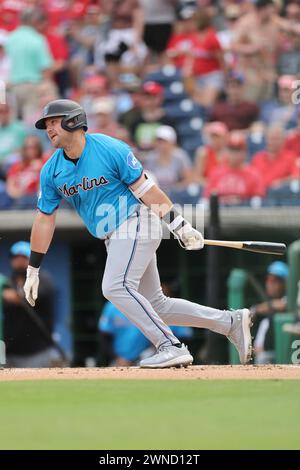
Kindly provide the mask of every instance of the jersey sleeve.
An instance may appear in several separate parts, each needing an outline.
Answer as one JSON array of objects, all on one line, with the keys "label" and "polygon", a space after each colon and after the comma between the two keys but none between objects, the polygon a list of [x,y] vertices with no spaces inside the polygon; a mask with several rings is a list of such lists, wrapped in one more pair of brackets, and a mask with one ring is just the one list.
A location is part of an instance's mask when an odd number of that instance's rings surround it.
[{"label": "jersey sleeve", "polygon": [[40,177],[40,191],[37,206],[38,209],[42,212],[49,215],[53,213],[57,208],[60,204],[61,198],[55,187],[51,181],[51,175],[49,175],[49,167],[45,165],[42,169]]},{"label": "jersey sleeve", "polygon": [[139,179],[142,173],[143,169],[142,165],[138,159],[135,156],[130,147],[122,142],[118,142],[118,144],[112,149],[113,155],[113,160],[117,170],[120,180],[129,186]]}]

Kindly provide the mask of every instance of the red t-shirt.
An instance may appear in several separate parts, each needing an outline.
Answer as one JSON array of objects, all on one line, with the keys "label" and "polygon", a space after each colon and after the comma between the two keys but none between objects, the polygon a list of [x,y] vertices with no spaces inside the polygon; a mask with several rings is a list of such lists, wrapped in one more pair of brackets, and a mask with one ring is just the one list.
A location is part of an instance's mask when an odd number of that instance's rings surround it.
[{"label": "red t-shirt", "polygon": [[291,151],[300,156],[300,131],[298,130],[293,130],[287,137],[285,143],[285,148],[287,151]]},{"label": "red t-shirt", "polygon": [[77,17],[81,17],[84,15],[86,8],[89,4],[91,0],[76,0],[72,2],[70,7],[70,2],[66,0],[46,0],[43,2],[43,6],[47,12],[49,17],[49,22],[51,27],[57,27],[71,19]]},{"label": "red t-shirt", "polygon": [[34,160],[28,163],[21,162],[17,162],[11,166],[8,172],[8,179],[10,178],[14,180],[16,185],[20,188],[22,188],[23,195],[33,194],[37,192],[39,188],[39,183],[40,171],[46,160],[46,158]]},{"label": "red t-shirt", "polygon": [[193,71],[196,76],[202,75],[222,69],[221,68],[220,62],[215,54],[222,50],[221,45],[217,36],[215,29],[211,27],[207,29],[207,31],[204,37],[200,37],[199,33],[181,33],[175,34],[171,37],[166,50],[171,53],[176,52],[180,54],[172,60],[178,69],[183,67],[188,54],[192,54],[194,61]]},{"label": "red t-shirt", "polygon": [[222,48],[214,28],[208,28],[204,37],[200,37],[199,33],[194,33],[191,39],[192,41],[192,50],[194,57],[194,73],[197,77],[211,72],[221,70],[221,65],[219,60],[217,57],[217,53],[221,51]]},{"label": "red t-shirt", "polygon": [[205,148],[206,155],[205,159],[203,175],[206,178],[210,177],[214,170],[220,166],[220,165],[225,163],[226,157],[225,155],[222,155],[222,161],[219,160],[216,153],[214,149],[208,145]]},{"label": "red t-shirt", "polygon": [[256,169],[260,174],[266,187],[270,187],[274,183],[284,179],[292,175],[293,168],[295,163],[296,156],[294,153],[287,150],[283,148],[277,155],[275,159],[271,159],[267,151],[261,151],[254,155],[250,164],[251,167]]},{"label": "red t-shirt", "polygon": [[[174,64],[177,68],[182,68],[186,59],[186,53],[191,52],[194,42],[194,33],[174,33],[171,37],[168,43],[167,48],[167,52],[169,52],[172,60]],[[176,53],[176,57],[172,57],[171,53]]]},{"label": "red t-shirt", "polygon": [[49,46],[49,48],[54,60],[67,60],[69,56],[69,52],[68,45],[64,37],[51,31],[49,31],[45,36]]},{"label": "red t-shirt", "polygon": [[232,168],[226,163],[216,168],[209,177],[206,185],[204,196],[209,197],[212,192],[217,192],[223,201],[229,200],[233,198],[242,199],[247,199],[256,196],[264,197],[265,189],[259,174],[253,169],[246,165],[240,168]]}]

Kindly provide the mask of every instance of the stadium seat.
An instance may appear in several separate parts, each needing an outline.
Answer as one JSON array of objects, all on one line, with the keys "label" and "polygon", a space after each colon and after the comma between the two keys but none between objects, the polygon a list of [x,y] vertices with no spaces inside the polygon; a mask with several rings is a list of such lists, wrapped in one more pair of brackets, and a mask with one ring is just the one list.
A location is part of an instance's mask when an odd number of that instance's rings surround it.
[{"label": "stadium seat", "polygon": [[177,80],[177,81],[181,81],[182,78],[181,73],[176,67],[170,64],[162,67],[160,70],[150,73],[144,77],[144,82],[149,81],[154,81],[159,83],[164,86],[170,85],[173,82]]},{"label": "stadium seat", "polygon": [[268,190],[267,196],[264,202],[265,207],[272,205],[267,201],[272,201],[275,206],[300,206],[300,180],[293,180],[283,184],[279,187],[275,189],[272,188]]}]

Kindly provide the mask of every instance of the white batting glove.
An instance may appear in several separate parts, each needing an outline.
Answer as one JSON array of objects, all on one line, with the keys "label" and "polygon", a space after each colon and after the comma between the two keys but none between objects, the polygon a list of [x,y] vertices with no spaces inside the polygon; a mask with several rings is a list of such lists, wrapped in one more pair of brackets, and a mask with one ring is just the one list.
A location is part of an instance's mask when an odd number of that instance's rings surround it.
[{"label": "white batting glove", "polygon": [[182,228],[177,230],[176,234],[186,250],[199,250],[203,248],[204,246],[204,239],[201,233],[192,227],[192,225],[188,223],[186,223]]},{"label": "white batting glove", "polygon": [[[175,236],[178,240],[181,246],[187,250],[201,250],[204,246],[204,239],[201,233],[192,227],[192,226],[187,220],[182,217],[174,207],[172,207],[169,213],[165,214],[165,215],[162,219],[166,222],[169,229]],[[171,222],[169,221],[171,218]]]},{"label": "white batting glove", "polygon": [[33,307],[35,306],[35,302],[38,296],[39,276],[39,268],[31,267],[33,266],[28,266],[27,270],[26,281],[24,287],[25,297],[29,304]]}]

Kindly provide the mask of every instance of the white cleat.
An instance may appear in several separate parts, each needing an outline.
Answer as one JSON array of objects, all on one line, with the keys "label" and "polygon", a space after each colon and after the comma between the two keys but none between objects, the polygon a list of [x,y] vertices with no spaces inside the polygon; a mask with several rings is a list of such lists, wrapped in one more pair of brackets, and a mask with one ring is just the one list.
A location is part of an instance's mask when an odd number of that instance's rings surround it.
[{"label": "white cleat", "polygon": [[162,346],[152,357],[144,359],[139,364],[141,368],[160,368],[177,367],[181,366],[185,367],[193,363],[193,358],[188,349],[183,343],[180,347],[170,345],[166,346]]},{"label": "white cleat", "polygon": [[241,364],[247,364],[251,360],[252,350],[252,341],[250,329],[252,325],[251,312],[247,309],[236,310],[236,311],[232,313],[233,322],[229,333],[227,337],[234,345],[238,351]]}]

